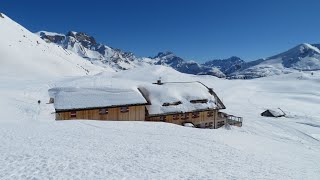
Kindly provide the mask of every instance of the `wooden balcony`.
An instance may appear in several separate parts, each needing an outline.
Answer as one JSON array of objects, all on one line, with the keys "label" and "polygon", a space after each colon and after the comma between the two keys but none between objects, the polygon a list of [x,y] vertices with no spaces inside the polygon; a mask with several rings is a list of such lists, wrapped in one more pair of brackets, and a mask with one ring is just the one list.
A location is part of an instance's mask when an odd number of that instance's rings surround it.
[{"label": "wooden balcony", "polygon": [[233,115],[227,115],[227,122],[229,125],[233,125],[236,126],[241,127],[242,125],[243,118],[242,117],[238,117]]}]

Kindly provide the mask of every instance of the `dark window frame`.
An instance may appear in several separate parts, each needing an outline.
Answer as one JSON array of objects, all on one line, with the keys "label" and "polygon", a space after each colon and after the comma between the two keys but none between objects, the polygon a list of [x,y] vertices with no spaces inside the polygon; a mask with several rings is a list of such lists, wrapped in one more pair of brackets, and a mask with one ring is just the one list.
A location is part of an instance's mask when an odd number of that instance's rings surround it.
[{"label": "dark window frame", "polygon": [[176,106],[180,104],[182,104],[182,102],[180,101],[176,101],[178,102],[165,103],[164,102],[162,106]]},{"label": "dark window frame", "polygon": [[200,112],[192,112],[192,118],[199,118],[200,116]]},{"label": "dark window frame", "polygon": [[71,119],[72,118],[76,118],[77,116],[77,111],[71,111],[70,114]]},{"label": "dark window frame", "polygon": [[173,116],[173,120],[179,120],[180,118],[180,114],[174,114]]},{"label": "dark window frame", "polygon": [[160,116],[159,120],[160,118],[160,121],[166,121],[167,117],[166,119],[166,116]]},{"label": "dark window frame", "polygon": [[225,122],[223,121],[218,121],[217,124],[217,128],[219,128],[225,125]]},{"label": "dark window frame", "polygon": [[214,111],[207,111],[207,117],[213,117],[214,115]]},{"label": "dark window frame", "polygon": [[198,99],[194,100],[190,100],[190,103],[196,104],[197,103],[207,103],[208,101],[208,99]]},{"label": "dark window frame", "polygon": [[99,114],[102,115],[107,115],[108,113],[108,108],[102,108],[100,109],[99,110]]},{"label": "dark window frame", "polygon": [[185,120],[188,119],[189,119],[189,113],[185,113],[183,114],[181,119]]},{"label": "dark window frame", "polygon": [[122,106],[121,108],[120,106],[120,111],[121,113],[125,113],[129,112],[129,106]]}]

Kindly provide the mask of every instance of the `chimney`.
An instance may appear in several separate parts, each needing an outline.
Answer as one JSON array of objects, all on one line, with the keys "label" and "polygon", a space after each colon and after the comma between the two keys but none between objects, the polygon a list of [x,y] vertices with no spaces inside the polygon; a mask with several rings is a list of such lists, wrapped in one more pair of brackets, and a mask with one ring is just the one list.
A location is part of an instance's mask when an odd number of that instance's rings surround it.
[{"label": "chimney", "polygon": [[156,83],[154,83],[152,84],[162,85],[163,83],[162,84],[161,79],[159,79],[159,81],[158,79]]},{"label": "chimney", "polygon": [[49,101],[48,105],[49,104],[55,103],[54,102],[54,98],[50,98]]}]

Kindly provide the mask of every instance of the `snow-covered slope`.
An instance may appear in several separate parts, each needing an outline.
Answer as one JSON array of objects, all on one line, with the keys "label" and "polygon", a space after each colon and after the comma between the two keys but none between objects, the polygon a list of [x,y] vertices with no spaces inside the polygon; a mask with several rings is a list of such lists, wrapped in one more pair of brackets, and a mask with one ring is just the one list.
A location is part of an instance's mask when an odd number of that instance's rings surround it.
[{"label": "snow-covered slope", "polygon": [[[320,102],[320,74],[316,72],[313,76],[304,72],[245,81],[241,80],[228,80],[220,79],[210,76],[199,76],[184,74],[163,66],[152,66],[113,73],[102,73],[92,76],[62,78],[57,81],[51,82],[38,78],[32,81],[21,81],[17,83],[12,83],[4,76],[0,76],[0,93],[6,95],[0,101],[0,109],[4,110],[0,122],[0,140],[1,144],[0,153],[0,179],[119,179],[306,179],[315,180],[319,179],[320,142],[320,116],[317,106]],[[49,101],[48,88],[65,86],[84,88],[101,87],[123,88],[132,89],[140,85],[154,83],[160,76],[163,81],[200,81],[213,88],[222,99],[227,108],[227,113],[244,117],[243,127],[227,127],[219,129],[197,129],[184,127],[166,123],[146,122],[119,122],[83,120],[73,121],[54,121],[53,105],[44,102]],[[268,118],[259,116],[265,110],[279,107],[286,112],[288,118]],[[39,106],[37,102],[39,99],[43,102]]]},{"label": "snow-covered slope", "polygon": [[1,76],[6,75],[16,76],[33,78],[31,77],[44,76],[51,77],[53,76],[78,75],[94,74],[103,70],[101,68],[93,65],[89,62],[84,60],[77,55],[60,47],[46,43],[40,38],[29,31],[6,16],[2,14],[4,18],[0,18],[0,58],[1,63],[0,70]]},{"label": "snow-covered slope", "polygon": [[[312,75],[308,72],[295,72],[288,74],[245,81],[220,79],[212,76],[200,76],[181,73],[164,66],[146,66],[118,72],[102,72],[95,75],[82,76],[88,73],[79,66],[90,68],[89,73],[101,70],[89,62],[76,57],[65,60],[65,57],[74,57],[73,53],[47,44],[4,16],[0,18],[0,58],[1,62],[0,91],[0,108],[1,112],[0,125],[0,179],[303,179],[318,180],[320,176],[320,115],[317,107],[320,103],[320,75],[318,70]],[[45,104],[49,99],[48,89],[56,87],[93,88],[117,88],[134,89],[138,86],[155,82],[160,76],[163,81],[200,81],[213,88],[227,107],[225,112],[244,117],[243,127],[226,127],[218,129],[198,129],[179,126],[173,124],[156,122],[120,122],[83,120],[67,121],[55,121],[53,104]],[[260,113],[267,109],[281,108],[288,116],[281,118],[271,118],[261,117]],[[66,52],[70,55],[65,56],[62,52]]]},{"label": "snow-covered slope", "polygon": [[233,73],[231,76],[235,77],[246,78],[252,78],[268,76],[284,74],[291,73],[297,71],[313,71],[320,70],[320,50],[315,46],[305,43],[293,48],[285,52],[268,58],[264,60],[260,60],[251,62],[251,67],[249,64],[243,67],[238,71]]}]

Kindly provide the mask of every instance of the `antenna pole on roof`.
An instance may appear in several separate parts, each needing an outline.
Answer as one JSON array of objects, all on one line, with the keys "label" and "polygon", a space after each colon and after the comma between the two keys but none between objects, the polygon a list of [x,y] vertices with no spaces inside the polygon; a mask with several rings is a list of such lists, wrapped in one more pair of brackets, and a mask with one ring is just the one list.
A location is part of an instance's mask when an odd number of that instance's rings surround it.
[{"label": "antenna pole on roof", "polygon": [[164,83],[161,82],[161,78],[160,76],[156,83],[152,83],[154,84],[161,85]]}]

